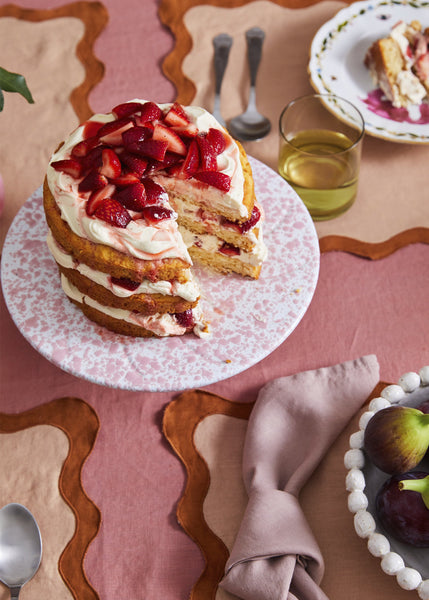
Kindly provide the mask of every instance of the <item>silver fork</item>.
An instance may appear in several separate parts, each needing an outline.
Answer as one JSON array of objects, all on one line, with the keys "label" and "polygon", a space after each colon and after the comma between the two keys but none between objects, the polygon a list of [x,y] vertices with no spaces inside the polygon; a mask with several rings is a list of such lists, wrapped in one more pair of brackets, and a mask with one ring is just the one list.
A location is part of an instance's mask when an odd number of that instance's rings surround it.
[{"label": "silver fork", "polygon": [[221,104],[220,95],[223,78],[228,61],[229,55],[233,40],[231,36],[225,33],[221,33],[213,39],[214,53],[215,83],[215,92],[213,112],[212,113],[222,126],[226,127],[226,124],[221,114],[220,105]]}]

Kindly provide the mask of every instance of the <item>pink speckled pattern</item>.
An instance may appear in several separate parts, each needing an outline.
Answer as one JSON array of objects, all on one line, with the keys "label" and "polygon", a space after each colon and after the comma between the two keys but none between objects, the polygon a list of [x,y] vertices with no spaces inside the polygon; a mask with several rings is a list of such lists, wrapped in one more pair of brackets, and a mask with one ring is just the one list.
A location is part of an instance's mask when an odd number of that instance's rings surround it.
[{"label": "pink speckled pattern", "polygon": [[223,277],[198,267],[194,269],[202,288],[202,308],[211,322],[212,336],[205,340],[192,336],[142,340],[114,334],[88,320],[65,296],[61,288],[57,269],[45,243],[47,227],[43,213],[41,187],[36,191],[18,213],[7,235],[2,257],[2,284],[7,306],[16,325],[23,335],[42,355],[67,372],[99,384],[122,389],[146,391],[161,391],[180,390],[207,385],[228,378],[254,365],[272,352],[290,335],[302,318],[311,302],[318,278],[320,257],[317,235],[312,221],[302,202],[290,186],[276,173],[258,160],[251,158],[257,196],[266,214],[264,237],[269,253],[258,281],[244,279],[238,276]]}]

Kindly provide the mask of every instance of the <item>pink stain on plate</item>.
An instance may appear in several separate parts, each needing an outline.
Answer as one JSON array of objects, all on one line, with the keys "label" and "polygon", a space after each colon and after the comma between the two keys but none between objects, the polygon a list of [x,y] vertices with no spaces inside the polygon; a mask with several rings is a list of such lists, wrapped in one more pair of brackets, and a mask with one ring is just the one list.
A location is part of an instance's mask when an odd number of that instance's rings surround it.
[{"label": "pink stain on plate", "polygon": [[415,124],[429,124],[429,104],[422,103],[419,107],[420,113],[420,118],[416,119],[411,118],[407,109],[405,108],[395,108],[389,100],[385,99],[383,93],[380,89],[376,89],[368,94],[367,98],[364,101],[368,108],[370,110],[379,116],[385,118],[398,122],[405,122]]}]

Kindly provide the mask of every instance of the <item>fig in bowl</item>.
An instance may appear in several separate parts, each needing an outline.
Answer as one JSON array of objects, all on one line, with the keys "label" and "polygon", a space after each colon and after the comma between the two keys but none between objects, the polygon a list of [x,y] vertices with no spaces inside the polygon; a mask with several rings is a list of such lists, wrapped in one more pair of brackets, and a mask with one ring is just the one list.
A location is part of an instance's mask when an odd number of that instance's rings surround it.
[{"label": "fig in bowl", "polygon": [[396,405],[382,409],[375,413],[369,421],[365,429],[363,446],[368,457],[376,467],[389,474],[393,475],[410,471],[418,465],[424,456],[429,446],[429,415],[416,408],[400,405]]},{"label": "fig in bowl", "polygon": [[429,509],[425,502],[425,498],[429,504],[429,473],[422,471],[414,471],[395,475],[387,479],[377,494],[375,505],[376,513],[380,523],[387,533],[399,541],[416,547],[423,548],[429,547]]}]

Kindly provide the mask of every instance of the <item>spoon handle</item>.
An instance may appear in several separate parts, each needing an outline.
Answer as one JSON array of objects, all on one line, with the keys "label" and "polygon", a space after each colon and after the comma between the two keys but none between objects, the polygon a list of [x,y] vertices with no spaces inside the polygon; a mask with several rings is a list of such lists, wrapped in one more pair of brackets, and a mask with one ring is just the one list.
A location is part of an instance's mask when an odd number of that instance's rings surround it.
[{"label": "spoon handle", "polygon": [[248,53],[248,58],[250,73],[250,83],[251,87],[254,87],[256,83],[256,77],[262,54],[262,47],[265,37],[264,31],[258,27],[254,27],[246,32],[247,47]]},{"label": "spoon handle", "polygon": [[218,35],[213,39],[213,43],[215,52],[214,58],[215,76],[215,93],[219,95],[223,78],[228,61],[231,45],[232,47],[232,37],[227,34],[223,33]]},{"label": "spoon handle", "polygon": [[19,594],[20,594],[21,586],[15,586],[10,588],[11,596],[11,600],[18,600]]}]

